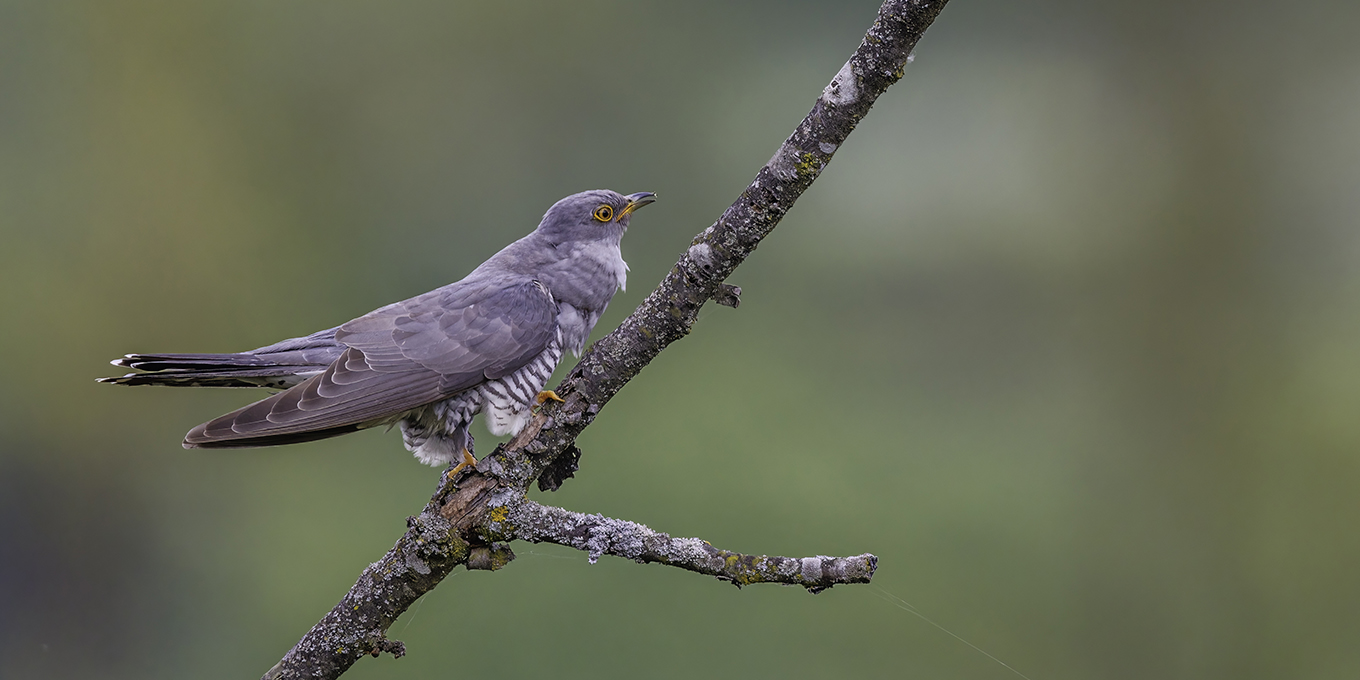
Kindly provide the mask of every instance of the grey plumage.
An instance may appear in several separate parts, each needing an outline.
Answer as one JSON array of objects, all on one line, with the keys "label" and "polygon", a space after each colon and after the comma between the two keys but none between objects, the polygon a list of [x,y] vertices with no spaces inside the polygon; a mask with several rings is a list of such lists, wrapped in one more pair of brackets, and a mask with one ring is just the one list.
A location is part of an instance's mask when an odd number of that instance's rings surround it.
[{"label": "grey plumage", "polygon": [[130,354],[111,362],[115,366],[133,368],[144,372],[109,378],[100,378],[99,382],[128,385],[192,386],[209,387],[259,387],[286,389],[323,370],[342,353],[345,347],[334,339],[336,327],[301,338],[294,338],[246,352],[231,354]]},{"label": "grey plumage", "polygon": [[651,193],[624,195],[602,189],[568,196],[550,207],[536,230],[501,250],[460,281],[374,311],[334,328],[237,354],[133,354],[112,363],[144,371],[101,381],[129,385],[265,387],[284,391],[196,427],[184,439],[185,448],[244,448],[309,441],[399,422],[406,445],[421,461],[435,466],[456,460],[473,446],[468,426],[477,412],[488,411],[488,428],[495,434],[518,433],[565,349],[579,354],[591,330],[627,276],[619,245],[634,210],[655,200]]}]

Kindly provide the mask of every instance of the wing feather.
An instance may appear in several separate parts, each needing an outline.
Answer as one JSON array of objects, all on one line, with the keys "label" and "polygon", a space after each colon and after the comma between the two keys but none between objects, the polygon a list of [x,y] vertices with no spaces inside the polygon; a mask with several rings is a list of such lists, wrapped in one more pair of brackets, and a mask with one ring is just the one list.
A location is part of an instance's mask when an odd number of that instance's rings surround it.
[{"label": "wing feather", "polygon": [[199,426],[186,435],[185,447],[253,447],[325,438],[390,421],[415,408],[452,396],[489,379],[500,378],[527,364],[546,348],[556,333],[557,305],[537,282],[520,278],[516,280],[460,282],[376,311],[338,327],[334,338],[347,348],[326,370],[289,389]]}]

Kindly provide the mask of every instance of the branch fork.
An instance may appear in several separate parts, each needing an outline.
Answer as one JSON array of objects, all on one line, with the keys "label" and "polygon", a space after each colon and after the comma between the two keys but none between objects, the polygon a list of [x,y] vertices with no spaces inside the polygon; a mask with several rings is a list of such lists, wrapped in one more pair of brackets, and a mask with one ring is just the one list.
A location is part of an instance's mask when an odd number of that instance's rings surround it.
[{"label": "branch fork", "polygon": [[400,615],[460,564],[470,569],[498,570],[514,558],[510,541],[549,542],[585,551],[592,562],[605,555],[668,565],[716,577],[739,587],[757,583],[796,585],[815,593],[839,584],[869,583],[878,564],[875,555],[803,557],[755,556],[721,550],[698,538],[674,538],[638,523],[545,506],[527,498],[527,488],[536,482],[541,490],[555,490],[576,471],[581,453],[574,441],[613,396],[667,346],[689,333],[707,301],[736,308],[741,289],[724,283],[814,181],[881,93],[900,78],[916,44],[948,0],[886,0],[861,44],[817,99],[809,113],[719,220],[698,235],[661,283],[619,327],[593,345],[555,391],[564,401],[544,403],[520,434],[453,479],[441,474],[438,489],[420,514],[408,519],[407,531],[385,556],[367,567],[345,597],[264,676],[268,680],[287,678],[336,678],[363,656],[385,652],[402,657],[405,647],[384,634]]}]

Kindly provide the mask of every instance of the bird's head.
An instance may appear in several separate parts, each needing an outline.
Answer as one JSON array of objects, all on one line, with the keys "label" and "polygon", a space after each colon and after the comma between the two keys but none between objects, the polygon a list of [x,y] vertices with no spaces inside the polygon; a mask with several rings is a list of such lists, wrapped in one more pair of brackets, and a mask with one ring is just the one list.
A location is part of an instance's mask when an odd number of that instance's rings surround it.
[{"label": "bird's head", "polygon": [[561,199],[547,211],[537,229],[539,233],[556,243],[575,241],[603,241],[617,244],[628,227],[631,214],[638,209],[655,201],[655,193],[643,192],[625,195],[609,190],[593,190],[575,194]]}]

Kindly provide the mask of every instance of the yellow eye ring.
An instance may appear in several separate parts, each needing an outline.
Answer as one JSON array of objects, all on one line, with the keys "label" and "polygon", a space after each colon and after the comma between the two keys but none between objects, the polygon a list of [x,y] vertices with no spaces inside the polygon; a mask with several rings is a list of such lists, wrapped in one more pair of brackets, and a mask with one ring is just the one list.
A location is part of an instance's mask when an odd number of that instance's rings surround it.
[{"label": "yellow eye ring", "polygon": [[608,205],[602,205],[595,209],[592,215],[596,220],[603,222],[608,222],[612,220],[614,216],[614,212],[612,207]]}]

